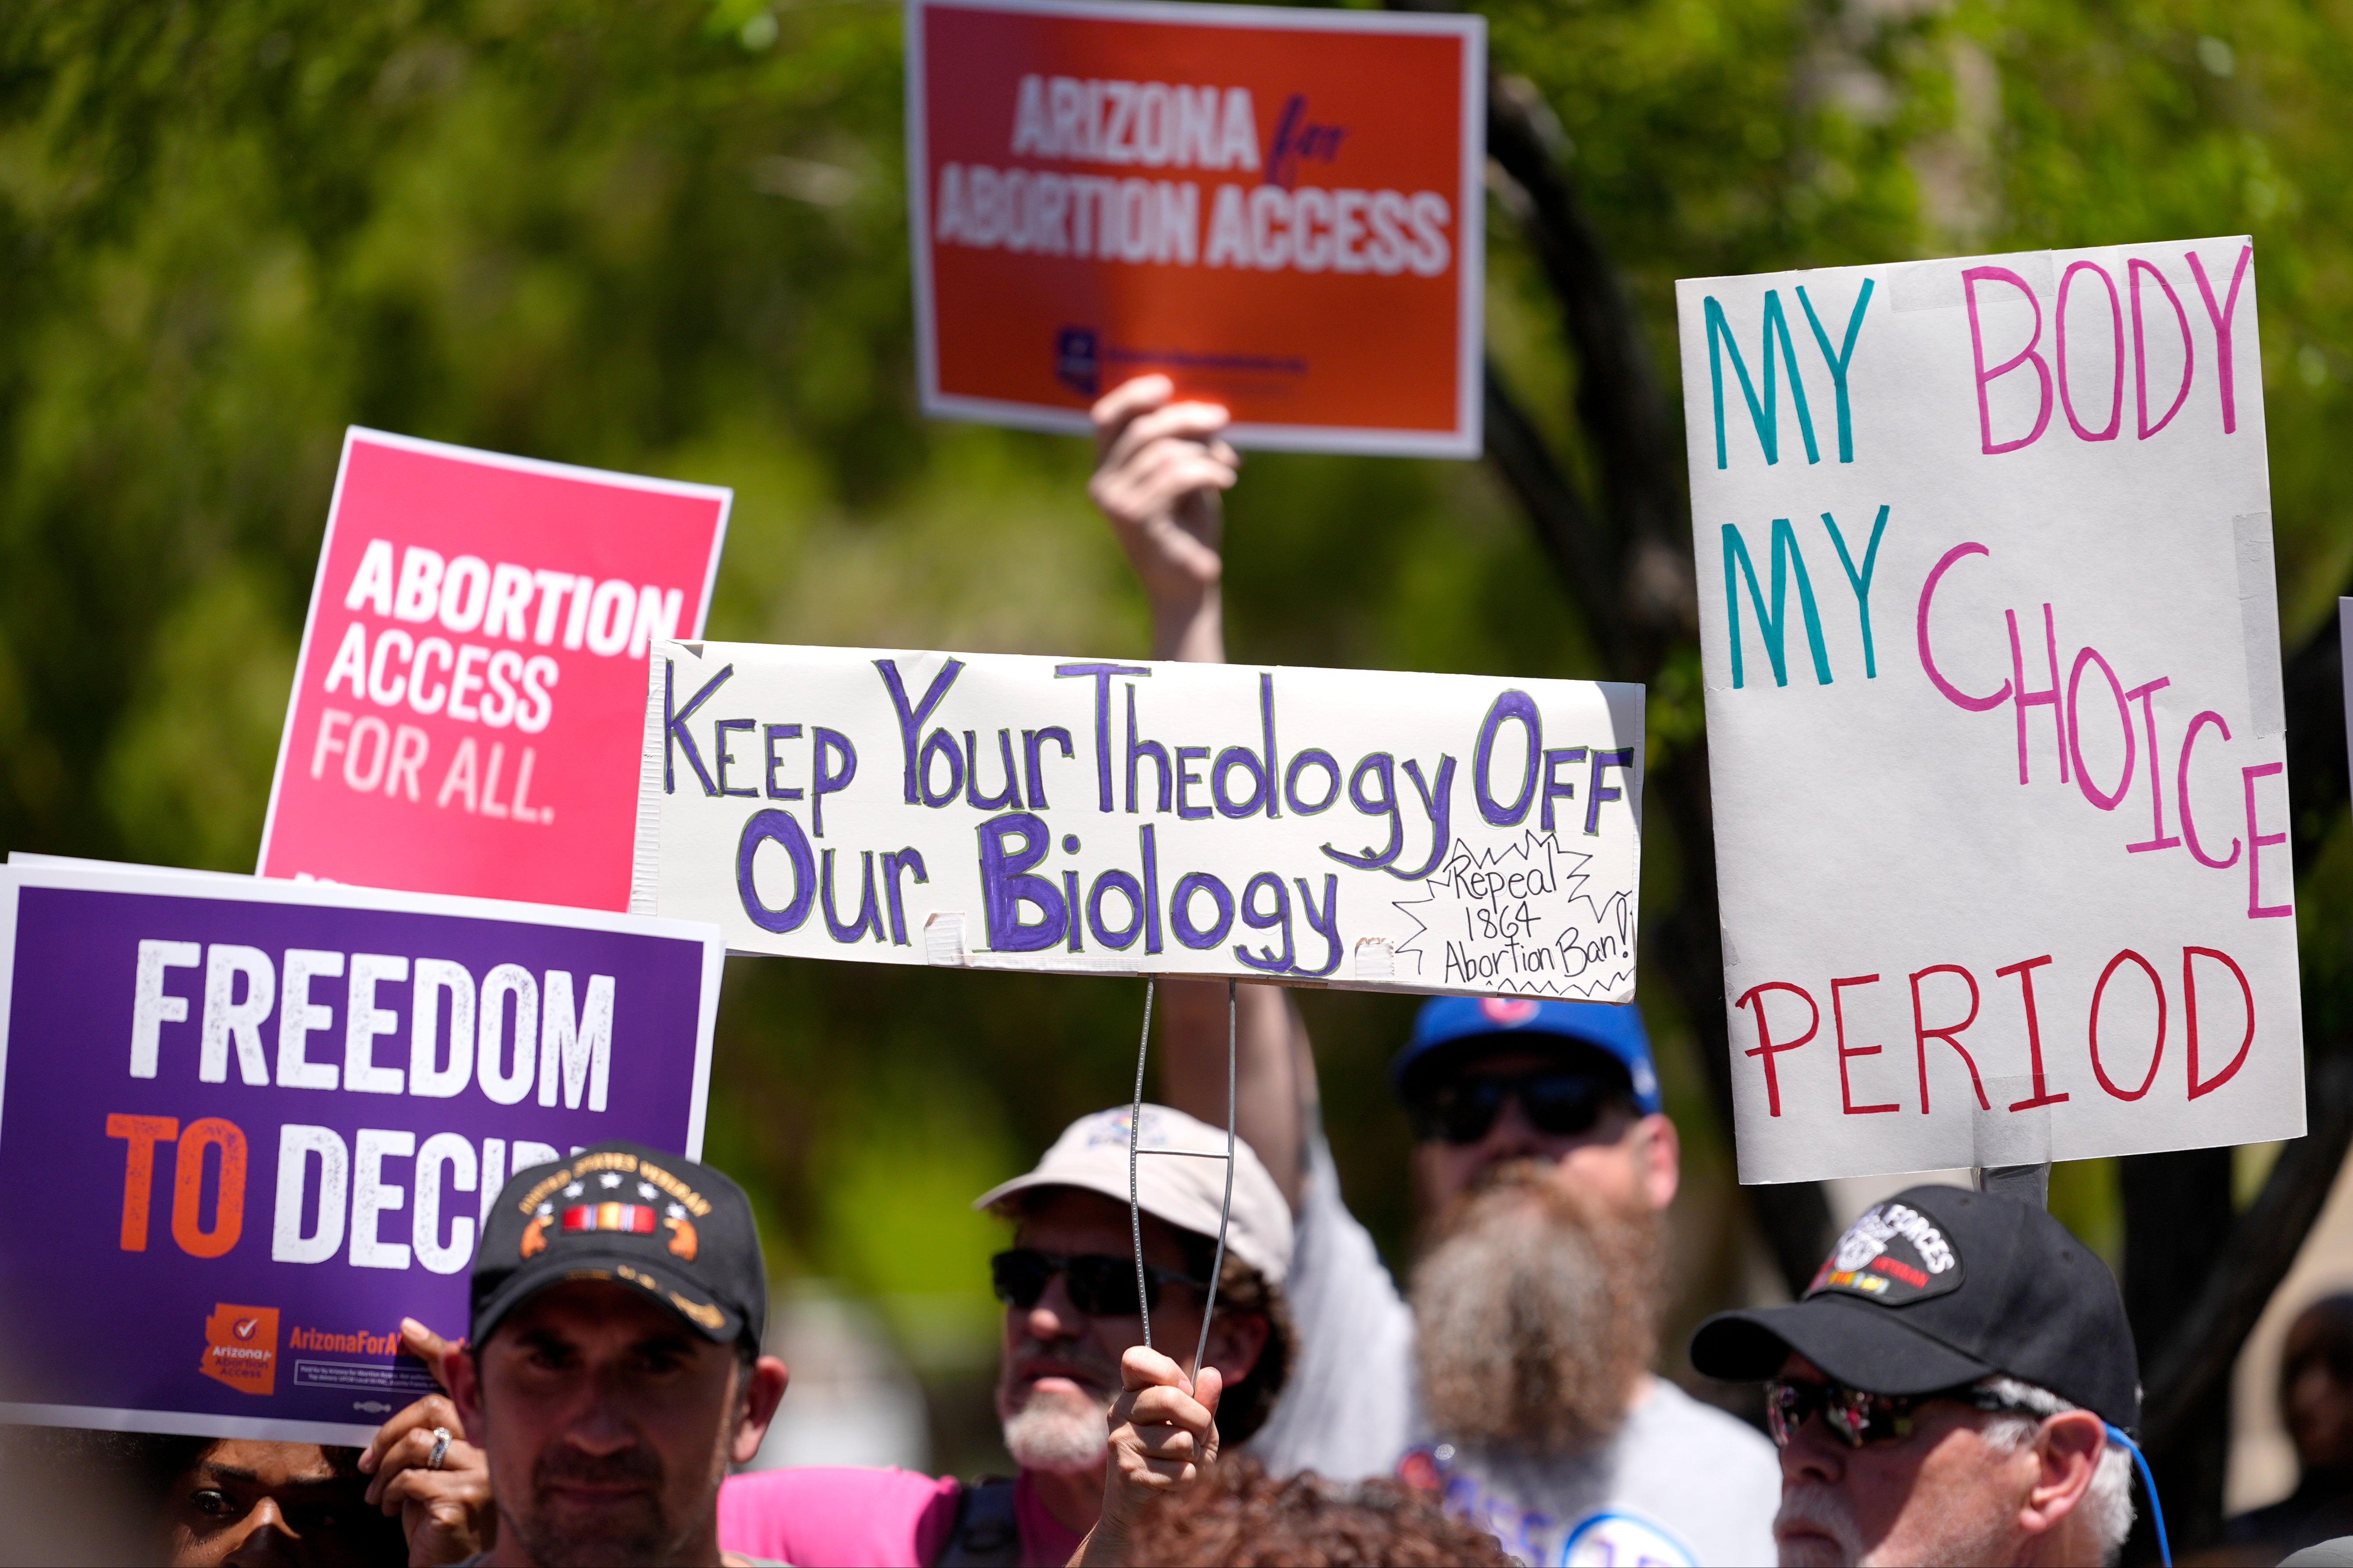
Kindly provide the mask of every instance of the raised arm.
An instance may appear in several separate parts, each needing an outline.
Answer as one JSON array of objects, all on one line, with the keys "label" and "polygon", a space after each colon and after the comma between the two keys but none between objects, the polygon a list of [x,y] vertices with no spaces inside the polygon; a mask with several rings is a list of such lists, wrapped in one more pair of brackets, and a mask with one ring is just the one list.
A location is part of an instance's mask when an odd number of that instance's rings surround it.
[{"label": "raised arm", "polygon": [[[1217,405],[1175,400],[1172,382],[1151,374],[1124,383],[1094,405],[1100,462],[1089,489],[1135,568],[1151,604],[1155,658],[1213,663],[1224,661],[1220,595],[1221,494],[1235,482],[1240,458],[1219,436],[1229,416]],[[1301,1198],[1316,1089],[1306,1030],[1287,994],[1273,984],[1244,984],[1238,988],[1237,1125],[1296,1209]],[[1226,1115],[1227,987],[1216,981],[1169,980],[1159,986],[1164,1094],[1168,1103],[1216,1126]]]}]

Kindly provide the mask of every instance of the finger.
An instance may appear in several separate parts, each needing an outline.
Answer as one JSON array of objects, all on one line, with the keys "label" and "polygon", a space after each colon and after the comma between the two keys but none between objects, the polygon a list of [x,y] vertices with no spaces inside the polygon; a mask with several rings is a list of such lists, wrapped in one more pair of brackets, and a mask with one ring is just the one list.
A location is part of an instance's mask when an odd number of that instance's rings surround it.
[{"label": "finger", "polygon": [[1133,378],[1104,395],[1090,409],[1090,416],[1097,431],[1099,450],[1105,448],[1129,421],[1148,410],[1164,405],[1174,394],[1174,383],[1165,374],[1153,374]]},{"label": "finger", "polygon": [[1123,1387],[1131,1392],[1167,1386],[1189,1388],[1178,1363],[1156,1350],[1139,1345],[1130,1347],[1124,1352],[1121,1364]]},{"label": "finger", "polygon": [[1218,1367],[1212,1365],[1202,1368],[1196,1381],[1193,1398],[1213,1418],[1219,1404],[1223,1384],[1223,1374]]},{"label": "finger", "polygon": [[1164,1385],[1135,1393],[1129,1420],[1136,1427],[1155,1426],[1204,1431],[1214,1420],[1211,1410],[1191,1395],[1176,1387]]},{"label": "finger", "polygon": [[379,1457],[374,1482],[368,1489],[369,1501],[378,1501],[386,1485],[403,1473],[437,1474],[474,1468],[475,1461],[469,1458],[480,1452],[460,1440],[453,1438],[438,1468],[432,1466],[432,1450],[440,1441],[433,1429],[417,1428],[404,1435]]},{"label": "finger", "polygon": [[404,1317],[400,1329],[402,1349],[422,1362],[446,1392],[449,1381],[446,1372],[446,1360],[459,1347],[417,1320]]},{"label": "finger", "polygon": [[410,1468],[385,1484],[379,1501],[385,1512],[391,1513],[409,1505],[429,1507],[445,1503],[456,1508],[465,1508],[489,1496],[480,1473],[454,1470],[434,1471]]},{"label": "finger", "polygon": [[1141,449],[1160,439],[1176,439],[1205,446],[1230,423],[1230,416],[1221,405],[1188,400],[1137,416],[1103,443],[1099,467],[1115,469],[1133,460]]},{"label": "finger", "polygon": [[413,1472],[432,1473],[426,1468],[436,1438],[429,1430],[417,1428],[403,1434],[376,1456],[373,1468],[375,1477],[366,1492],[368,1501],[382,1501],[389,1485],[401,1475]]},{"label": "finger", "polygon": [[462,1435],[462,1426],[452,1402],[443,1394],[430,1394],[412,1403],[380,1426],[369,1447],[356,1463],[363,1473],[375,1473],[387,1451],[414,1431],[428,1432],[435,1427],[446,1427],[454,1435]]}]

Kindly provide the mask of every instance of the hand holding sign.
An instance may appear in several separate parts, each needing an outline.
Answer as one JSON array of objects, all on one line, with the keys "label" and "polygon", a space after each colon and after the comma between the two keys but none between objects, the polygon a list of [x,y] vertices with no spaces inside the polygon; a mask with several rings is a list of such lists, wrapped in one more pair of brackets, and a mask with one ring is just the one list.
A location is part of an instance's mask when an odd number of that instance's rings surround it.
[{"label": "hand holding sign", "polygon": [[445,1362],[463,1351],[413,1319],[404,1319],[399,1328],[402,1352],[423,1362],[444,1391],[422,1397],[386,1421],[356,1462],[362,1473],[372,1477],[365,1500],[400,1517],[414,1564],[457,1563],[482,1550],[492,1535],[496,1521],[486,1458],[464,1438],[465,1428],[448,1394]]},{"label": "hand holding sign", "polygon": [[1222,1390],[1222,1375],[1215,1365],[1201,1368],[1198,1380],[1187,1378],[1177,1362],[1150,1348],[1134,1345],[1124,1353],[1121,1365],[1123,1390],[1109,1410],[1111,1462],[1107,1468],[1101,1520],[1090,1532],[1077,1561],[1087,1563],[1127,1563],[1127,1534],[1144,1507],[1155,1496],[1191,1488],[1218,1456],[1219,1441],[1215,1415]]},{"label": "hand holding sign", "polygon": [[1108,394],[1092,411],[1100,459],[1089,490],[1132,562],[1153,605],[1156,658],[1222,661],[1222,639],[1214,625],[1198,626],[1203,614],[1215,615],[1221,574],[1222,492],[1236,483],[1240,457],[1219,434],[1230,423],[1227,410],[1215,404],[1174,401],[1175,385],[1164,375],[1136,378]]}]

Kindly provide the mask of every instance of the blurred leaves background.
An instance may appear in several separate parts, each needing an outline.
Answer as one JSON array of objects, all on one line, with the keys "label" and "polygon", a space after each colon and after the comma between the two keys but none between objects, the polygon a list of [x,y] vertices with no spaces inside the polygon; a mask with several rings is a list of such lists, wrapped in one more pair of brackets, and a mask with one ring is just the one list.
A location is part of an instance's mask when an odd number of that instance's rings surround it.
[{"label": "blurred leaves background", "polygon": [[[0,12],[0,846],[233,869],[250,868],[343,428],[352,423],[535,457],[734,486],[738,500],[709,629],[722,637],[1104,655],[1145,650],[1144,604],[1082,489],[1092,456],[1081,442],[925,422],[914,414],[901,135],[900,11],[877,0],[22,0]],[[1486,6],[1498,70],[1533,85],[1557,121],[1558,151],[1629,280],[1671,381],[1673,279],[1708,273],[2253,231],[2259,258],[2284,631],[2292,647],[2320,625],[2353,563],[2353,483],[2327,437],[2353,370],[2348,237],[2325,193],[2350,168],[2353,17],[2342,5],[2176,0],[1497,0]],[[1133,984],[734,961],[722,1010],[709,1152],[755,1191],[780,1272],[824,1276],[874,1301],[935,1386],[941,1464],[982,1464],[990,1440],[974,1403],[993,1352],[984,1261],[997,1237],[966,1200],[1031,1159],[1071,1116],[1122,1098],[1141,993]],[[1482,466],[1255,455],[1229,506],[1229,643],[1242,659],[1567,677],[1596,673],[1588,643],[1508,500]],[[1331,1131],[1351,1197],[1398,1262],[1410,1246],[1402,1127],[1380,1070],[1411,1013],[1399,1000],[1324,994],[1304,1003],[1323,1056]],[[1729,1154],[1672,1010],[1656,1008],[1662,1068],[1689,1151],[1683,1316],[1761,1286],[1729,1194]],[[1574,365],[1514,226],[1491,220],[1490,342],[1514,388],[1575,463]],[[2335,843],[2301,899],[2308,963],[2344,969],[2353,868]],[[2111,1257],[2118,1242],[2112,1171],[2063,1169],[2053,1205]],[[1653,689],[1654,745],[1697,731],[1696,679]]]}]

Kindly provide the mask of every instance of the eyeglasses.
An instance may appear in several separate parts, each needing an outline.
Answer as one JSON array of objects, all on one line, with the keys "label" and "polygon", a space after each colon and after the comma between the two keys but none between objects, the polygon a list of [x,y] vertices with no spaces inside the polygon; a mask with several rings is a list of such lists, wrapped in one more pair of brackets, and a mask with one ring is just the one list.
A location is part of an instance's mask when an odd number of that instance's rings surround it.
[{"label": "eyeglasses", "polygon": [[1461,1075],[1443,1080],[1409,1108],[1418,1137],[1425,1141],[1439,1139],[1459,1145],[1476,1143],[1486,1137],[1508,1100],[1516,1097],[1530,1123],[1541,1133],[1568,1137],[1593,1130],[1609,1105],[1624,1091],[1592,1073],[1555,1068],[1517,1075]]},{"label": "eyeglasses", "polygon": [[1145,1299],[1138,1302],[1136,1264],[1132,1258],[1105,1255],[1063,1255],[1018,1247],[998,1252],[991,1258],[992,1284],[997,1300],[1026,1310],[1036,1306],[1056,1274],[1065,1276],[1071,1303],[1081,1312],[1096,1317],[1139,1316],[1145,1306],[1157,1308],[1165,1284],[1180,1284],[1206,1290],[1206,1283],[1182,1272],[1145,1265]]},{"label": "eyeglasses", "polygon": [[1989,1413],[2042,1414],[1989,1391],[1968,1384],[1918,1394],[1895,1395],[1873,1393],[1836,1383],[1771,1380],[1766,1384],[1767,1426],[1776,1447],[1788,1447],[1797,1429],[1814,1415],[1820,1414],[1830,1433],[1849,1448],[1859,1449],[1872,1444],[1899,1440],[1912,1434],[1917,1409],[1935,1401],[1955,1401]]}]

